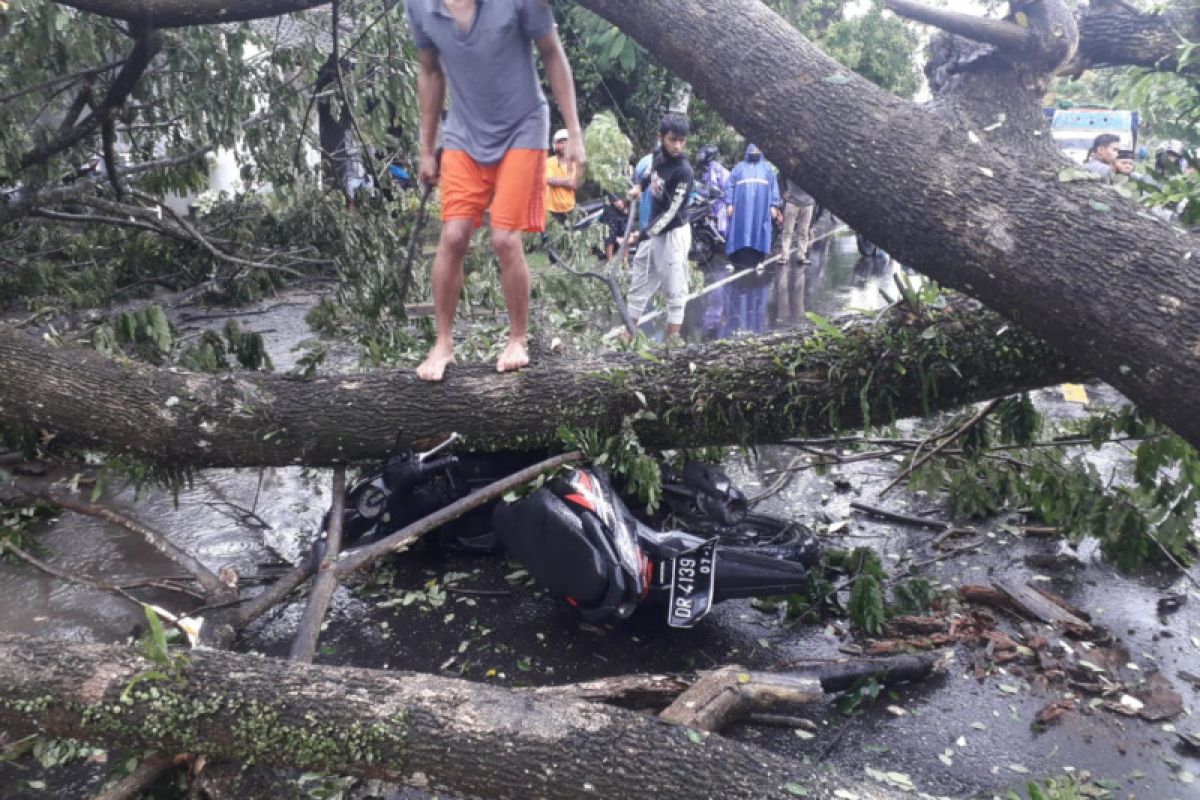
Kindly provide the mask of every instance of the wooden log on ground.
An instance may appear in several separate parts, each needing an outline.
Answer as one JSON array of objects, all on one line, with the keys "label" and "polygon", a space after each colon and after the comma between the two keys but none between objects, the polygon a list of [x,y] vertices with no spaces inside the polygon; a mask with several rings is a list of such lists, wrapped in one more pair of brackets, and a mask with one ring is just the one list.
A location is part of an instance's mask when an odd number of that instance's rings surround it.
[{"label": "wooden log on ground", "polygon": [[857,778],[813,771],[789,758],[713,735],[702,736],[656,719],[592,703],[542,699],[492,686],[433,676],[314,666],[216,651],[193,650],[168,680],[133,679],[159,667],[128,647],[71,644],[0,633],[0,726],[125,746],[359,776],[494,800],[577,800],[641,796],[670,800],[758,800],[796,796],[787,786],[802,787],[810,798],[832,798],[838,788],[867,798],[899,797],[897,793]]},{"label": "wooden log on ground", "polygon": [[1038,590],[1030,586],[1025,586],[1006,581],[998,581],[991,586],[967,585],[959,587],[959,593],[965,600],[1015,612],[1028,619],[1033,619],[1060,627],[1069,633],[1080,638],[1090,638],[1096,634],[1096,629],[1087,622],[1069,611],[1058,603],[1051,600]]}]

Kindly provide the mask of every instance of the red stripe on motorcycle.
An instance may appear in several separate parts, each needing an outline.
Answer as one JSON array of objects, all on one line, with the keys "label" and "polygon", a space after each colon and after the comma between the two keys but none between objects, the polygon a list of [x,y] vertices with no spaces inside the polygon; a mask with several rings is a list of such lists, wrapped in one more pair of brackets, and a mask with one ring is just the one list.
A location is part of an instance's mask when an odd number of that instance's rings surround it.
[{"label": "red stripe on motorcycle", "polygon": [[565,496],[565,500],[572,502],[595,513],[597,513],[595,505],[590,498],[578,493],[573,493]]}]

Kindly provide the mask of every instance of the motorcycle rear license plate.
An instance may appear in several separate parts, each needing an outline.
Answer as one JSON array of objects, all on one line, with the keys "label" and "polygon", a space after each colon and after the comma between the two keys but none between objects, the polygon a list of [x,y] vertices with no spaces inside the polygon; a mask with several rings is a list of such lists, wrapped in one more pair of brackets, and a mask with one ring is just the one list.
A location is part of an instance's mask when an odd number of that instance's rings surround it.
[{"label": "motorcycle rear license plate", "polygon": [[708,613],[712,605],[714,590],[714,577],[716,561],[716,537],[691,550],[684,552],[671,561],[671,577],[668,616],[669,627],[688,628],[693,626]]}]

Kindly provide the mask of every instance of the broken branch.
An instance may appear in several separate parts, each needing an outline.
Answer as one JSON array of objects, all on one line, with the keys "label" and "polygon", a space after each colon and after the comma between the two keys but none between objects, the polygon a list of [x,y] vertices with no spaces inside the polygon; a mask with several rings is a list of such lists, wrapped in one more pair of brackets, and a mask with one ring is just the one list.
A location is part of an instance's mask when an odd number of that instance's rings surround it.
[{"label": "broken branch", "polygon": [[1029,30],[1013,23],[933,7],[908,0],[885,0],[885,7],[902,17],[932,26],[977,42],[989,44],[1015,55],[1034,55],[1040,48],[1038,37]]},{"label": "broken branch", "polygon": [[191,575],[203,589],[210,600],[228,597],[230,591],[215,574],[198,560],[175,545],[163,534],[137,519],[111,507],[91,502],[41,481],[15,476],[12,480],[12,486],[27,496],[43,500],[72,511],[97,518],[119,526],[141,537],[148,543]]},{"label": "broken branch", "polygon": [[583,456],[578,450],[549,458],[490,484],[472,493],[377,542],[362,548],[338,562],[331,570],[338,580],[342,580],[387,554],[405,549],[421,536],[485,504],[494,500],[552,470],[582,460]]},{"label": "broken branch", "polygon": [[319,565],[317,575],[290,652],[290,659],[302,663],[311,663],[315,653],[322,623],[338,584],[338,578],[332,568],[338,557],[341,547],[342,527],[346,478],[344,466],[338,465],[334,471],[331,505],[324,557]]}]

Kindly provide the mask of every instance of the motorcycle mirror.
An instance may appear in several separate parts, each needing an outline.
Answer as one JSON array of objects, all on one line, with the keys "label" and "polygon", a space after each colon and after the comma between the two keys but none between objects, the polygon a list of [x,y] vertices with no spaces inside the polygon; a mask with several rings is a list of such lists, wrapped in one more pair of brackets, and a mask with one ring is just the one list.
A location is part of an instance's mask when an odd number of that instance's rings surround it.
[{"label": "motorcycle mirror", "polygon": [[461,438],[460,433],[453,432],[446,440],[428,451],[416,454],[416,461],[423,462],[428,458],[443,450]]}]

